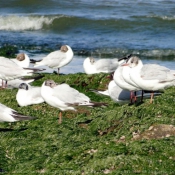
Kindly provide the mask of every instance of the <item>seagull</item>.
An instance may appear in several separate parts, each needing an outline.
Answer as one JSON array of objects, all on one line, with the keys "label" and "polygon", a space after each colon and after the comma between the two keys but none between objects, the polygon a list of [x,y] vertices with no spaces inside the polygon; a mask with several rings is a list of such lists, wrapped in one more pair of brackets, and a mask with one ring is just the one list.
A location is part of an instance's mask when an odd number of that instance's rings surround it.
[{"label": "seagull", "polygon": [[36,119],[36,118],[29,116],[24,115],[20,113],[19,113],[16,111],[0,103],[0,122],[14,122],[23,120],[27,120]]},{"label": "seagull", "polygon": [[[64,84],[57,85],[53,80],[45,80],[47,81],[43,82],[41,89],[41,94],[46,103],[47,103],[52,106],[58,108],[62,111],[68,110],[72,110],[76,111],[75,107],[78,106],[90,106],[88,107],[95,106],[103,106],[107,105],[105,103],[95,102],[91,102],[89,97],[82,93],[81,93],[75,89],[70,87],[69,85],[64,83]],[[60,112],[59,117],[59,123],[63,122],[62,121],[62,112]]]},{"label": "seagull", "polygon": [[16,59],[10,59],[18,65],[24,68],[28,68],[30,63],[30,60],[27,54],[23,53],[21,53],[17,55]]},{"label": "seagull", "polygon": [[44,102],[44,100],[41,95],[41,87],[38,87],[30,86],[25,83],[21,83],[19,86],[19,87],[18,91],[16,95],[16,99],[18,103],[19,106],[26,106],[35,104],[39,104]]},{"label": "seagull", "polygon": [[117,68],[117,67],[125,61],[122,60],[126,59],[126,57],[118,59],[117,58],[111,59],[102,59],[96,60],[92,57],[88,57],[84,60],[83,65],[83,67],[86,74],[94,74],[104,72],[102,73],[107,73],[114,72]]},{"label": "seagull", "polygon": [[150,103],[152,103],[154,92],[155,91],[163,90],[171,86],[174,86],[175,80],[175,75],[174,71],[167,68],[166,67],[155,64],[147,64],[143,65],[142,61],[136,56],[133,56],[128,60],[129,61],[122,66],[128,66],[131,68],[130,75],[131,80],[136,84],[143,90],[152,91],[152,94],[150,99]]},{"label": "seagull", "polygon": [[[44,75],[37,75],[39,76],[28,77],[24,77],[11,80],[8,81],[7,88],[11,89],[15,88],[19,88],[19,86],[21,83],[25,83],[29,86],[31,85],[29,84],[35,81],[44,77]],[[0,86],[2,86],[2,81],[0,81]]]},{"label": "seagull", "polygon": [[31,60],[31,63],[35,63],[34,67],[43,66],[47,66],[54,69],[57,68],[58,68],[58,75],[59,73],[59,69],[64,66],[68,64],[68,63],[72,61],[74,53],[73,52],[70,46],[66,45],[62,45],[64,46],[61,46],[60,50],[52,52],[45,57],[41,60],[37,61]]},{"label": "seagull", "polygon": [[118,67],[114,73],[114,77],[113,78],[115,82],[121,89],[125,90],[130,91],[130,101],[132,105],[133,101],[133,97],[134,99],[134,103],[136,100],[136,93],[133,92],[138,91],[141,89],[137,86],[134,86],[125,81],[123,77],[123,67],[122,65]]},{"label": "seagull", "polygon": [[30,76],[31,75],[35,72],[40,71],[44,70],[43,69],[27,68],[23,68],[18,65],[11,60],[7,58],[3,57],[0,57],[0,79],[5,80],[6,82],[5,86],[3,82],[2,83],[2,87],[5,88],[6,88],[7,84],[7,81],[22,77],[26,76]]},{"label": "seagull", "polygon": [[117,85],[114,80],[111,80],[108,85],[108,89],[104,91],[92,90],[92,91],[97,93],[100,94],[107,96],[108,96],[115,102],[120,103],[124,103],[129,101],[130,97],[130,91],[126,90],[124,90]]},{"label": "seagull", "polygon": [[[130,91],[126,90],[125,90],[121,88],[116,84],[114,80],[111,80],[108,85],[108,89],[104,91],[92,90],[90,91],[107,96],[109,96],[113,101],[118,103],[120,104],[124,104],[129,102],[130,100]],[[136,96],[137,98],[141,97],[142,99],[142,91],[140,90],[141,91],[137,91],[137,96]],[[145,98],[149,98],[151,94],[149,92],[145,92],[144,95]],[[160,92],[156,92],[155,95],[161,95],[161,93]]]}]

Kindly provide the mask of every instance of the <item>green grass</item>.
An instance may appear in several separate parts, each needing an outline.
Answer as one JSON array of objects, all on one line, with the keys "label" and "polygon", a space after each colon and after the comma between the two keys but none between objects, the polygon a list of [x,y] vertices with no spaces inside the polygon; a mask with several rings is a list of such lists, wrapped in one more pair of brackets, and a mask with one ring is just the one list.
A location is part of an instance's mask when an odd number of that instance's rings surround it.
[{"label": "green grass", "polygon": [[89,96],[92,101],[104,102],[108,102],[108,107],[93,108],[83,107],[79,107],[77,112],[71,111],[63,112],[63,120],[62,124],[58,124],[58,118],[59,110],[50,106],[45,103],[26,107],[18,107],[15,97],[17,89],[9,90],[1,90],[0,95],[0,102],[24,114],[38,117],[37,120],[18,122],[10,124],[8,123],[0,123],[1,132],[0,133],[0,168],[4,170],[4,174],[38,174],[81,175],[85,174],[89,175],[94,174],[96,175],[101,174],[143,174],[174,174],[175,164],[175,136],[169,136],[158,139],[146,139],[142,138],[138,139],[133,139],[133,133],[144,134],[148,129],[152,125],[160,124],[175,125],[175,109],[174,105],[175,97],[175,87],[167,89],[161,96],[155,98],[153,104],[149,104],[149,99],[144,100],[144,104],[128,106],[127,104],[122,106],[112,101],[109,97],[96,95],[88,89],[104,89],[109,81],[108,75],[104,74],[93,75],[86,75],[82,73],[77,74],[63,75],[59,76],[51,74],[45,74],[45,77],[32,84],[39,87],[45,79],[52,79],[59,83],[65,82]]}]

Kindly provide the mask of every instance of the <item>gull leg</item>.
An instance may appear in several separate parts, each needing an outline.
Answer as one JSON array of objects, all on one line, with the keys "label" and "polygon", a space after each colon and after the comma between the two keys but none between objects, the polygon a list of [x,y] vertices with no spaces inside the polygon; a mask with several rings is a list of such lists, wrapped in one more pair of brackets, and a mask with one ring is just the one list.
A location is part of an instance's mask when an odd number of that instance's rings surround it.
[{"label": "gull leg", "polygon": [[143,97],[144,91],[142,89],[142,93],[140,101],[143,102]]},{"label": "gull leg", "polygon": [[135,90],[134,95],[134,102],[136,102],[137,101],[136,92]]},{"label": "gull leg", "polygon": [[132,104],[133,91],[131,91],[130,94],[130,103]]},{"label": "gull leg", "polygon": [[152,90],[151,94],[150,103],[152,103],[154,95],[154,92]]},{"label": "gull leg", "polygon": [[7,88],[7,79],[5,82],[5,88]]},{"label": "gull leg", "polygon": [[62,122],[62,112],[60,110],[58,123],[61,124]]},{"label": "gull leg", "polygon": [[58,70],[58,74],[59,76],[60,69],[59,67]]}]

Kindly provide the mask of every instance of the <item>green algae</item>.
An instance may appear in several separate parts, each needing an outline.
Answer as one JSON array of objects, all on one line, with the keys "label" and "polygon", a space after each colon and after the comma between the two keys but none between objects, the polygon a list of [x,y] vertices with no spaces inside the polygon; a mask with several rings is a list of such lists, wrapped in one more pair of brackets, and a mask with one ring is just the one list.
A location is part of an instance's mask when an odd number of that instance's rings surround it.
[{"label": "green algae", "polygon": [[1,47],[0,48],[0,55],[8,58],[14,58],[15,56],[18,52],[18,48],[15,46],[9,45],[5,45]]}]

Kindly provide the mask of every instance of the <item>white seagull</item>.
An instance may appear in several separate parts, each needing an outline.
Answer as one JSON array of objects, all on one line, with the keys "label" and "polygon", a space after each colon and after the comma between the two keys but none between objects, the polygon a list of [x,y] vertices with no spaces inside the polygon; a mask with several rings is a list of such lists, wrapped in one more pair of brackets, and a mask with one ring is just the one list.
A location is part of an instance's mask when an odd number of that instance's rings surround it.
[{"label": "white seagull", "polygon": [[58,68],[58,75],[59,73],[59,69],[64,66],[68,64],[68,63],[72,61],[74,53],[73,52],[70,46],[66,45],[62,45],[64,46],[61,46],[60,50],[52,52],[45,57],[41,60],[37,61],[32,60],[31,63],[34,62],[32,63],[36,62],[35,63],[34,67],[43,66],[47,66],[54,69],[57,68]]},{"label": "white seagull", "polygon": [[36,119],[36,118],[29,116],[24,115],[20,113],[19,113],[16,111],[0,103],[0,122],[14,122],[22,120],[27,120]]},{"label": "white seagull", "polygon": [[26,106],[35,104],[39,104],[44,102],[44,100],[41,95],[41,87],[36,87],[27,85],[26,83],[23,83],[19,85],[19,87],[18,91],[16,95],[16,99],[18,103],[19,106]]},{"label": "white seagull", "polygon": [[130,101],[132,105],[133,102],[133,98],[135,103],[136,99],[136,95],[135,91],[139,91],[141,89],[137,86],[134,86],[125,81],[123,77],[123,67],[122,65],[118,67],[114,73],[114,77],[113,78],[115,82],[121,89],[125,90],[130,91]]},{"label": "white seagull", "polygon": [[[115,102],[116,102],[120,104],[124,104],[129,102],[130,100],[130,92],[131,91],[125,90],[121,88],[116,84],[114,80],[111,80],[108,85],[108,89],[104,91],[92,90],[93,92],[104,95],[108,96]],[[137,93],[136,97],[139,98],[139,97],[142,98],[142,91],[137,91]],[[145,92],[144,95],[145,98],[148,98],[152,95],[148,92]],[[161,93],[157,92],[156,91],[155,95],[161,95]]]},{"label": "white seagull", "polygon": [[[62,84],[58,85],[52,80],[46,80],[42,85],[41,90],[41,94],[46,103],[47,103],[52,106],[58,108],[62,111],[69,110],[76,110],[75,107],[78,106],[100,106],[105,105],[105,103],[91,102],[89,97],[73,88],[72,88],[67,84]],[[62,119],[62,112],[60,112],[59,117],[59,123],[61,123]]]},{"label": "white seagull", "polygon": [[27,54],[23,53],[21,53],[17,55],[16,59],[10,59],[18,65],[24,68],[28,68],[30,64],[30,60]]},{"label": "white seagull", "polygon": [[[11,60],[7,58],[3,57],[0,57],[0,79],[5,80],[6,82],[5,86],[7,85],[7,81],[10,80],[17,79],[15,78],[20,78],[26,76],[30,76],[35,72],[42,70],[44,69],[25,68],[23,68],[18,65]],[[1,87],[4,87],[4,85],[2,82],[3,86]]]},{"label": "white seagull", "polygon": [[153,93],[154,91],[163,90],[171,86],[174,86],[175,80],[175,76],[174,71],[171,70],[163,66],[162,66],[155,64],[147,64],[143,65],[142,61],[137,57],[136,56],[132,56],[124,66],[128,66],[131,68],[130,75],[131,80],[136,84],[143,90],[145,90],[152,91],[151,100],[150,98],[150,103],[152,103],[152,101],[154,93]]},{"label": "white seagull", "polygon": [[[19,78],[11,80],[8,81],[7,88],[11,89],[15,88],[19,88],[19,85],[23,83],[25,83],[29,86],[31,85],[29,84],[35,81],[44,77],[43,75],[39,75],[37,76],[29,77]],[[0,86],[2,86],[2,79],[0,82]]]},{"label": "white seagull", "polygon": [[91,57],[87,57],[84,61],[83,63],[83,67],[86,74],[94,74],[104,72],[102,73],[107,73],[114,72],[117,68],[117,67],[125,61],[122,60],[127,58],[123,57],[125,58],[116,59],[118,58],[110,59],[103,59],[95,60],[95,59]]}]

